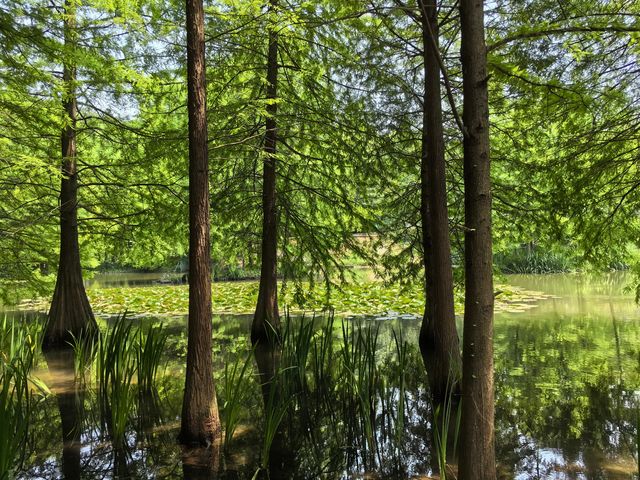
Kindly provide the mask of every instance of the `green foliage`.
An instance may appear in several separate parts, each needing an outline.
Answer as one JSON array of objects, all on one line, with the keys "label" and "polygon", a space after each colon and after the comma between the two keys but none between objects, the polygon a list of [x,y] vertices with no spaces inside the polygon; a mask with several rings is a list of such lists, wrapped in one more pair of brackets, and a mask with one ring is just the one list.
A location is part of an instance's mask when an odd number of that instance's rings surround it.
[{"label": "green foliage", "polygon": [[499,253],[495,255],[494,262],[497,268],[502,272],[508,274],[535,274],[564,273],[576,270],[578,263],[576,259],[564,251],[554,252],[538,247],[534,249],[522,248],[518,248],[505,253]]}]

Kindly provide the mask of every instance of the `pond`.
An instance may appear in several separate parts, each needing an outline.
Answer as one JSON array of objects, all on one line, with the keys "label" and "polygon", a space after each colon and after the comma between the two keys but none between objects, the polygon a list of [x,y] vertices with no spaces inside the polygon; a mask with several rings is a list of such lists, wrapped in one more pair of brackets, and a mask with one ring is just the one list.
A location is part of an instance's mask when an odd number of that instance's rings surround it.
[{"label": "pond", "polygon": [[[168,335],[161,370],[152,394],[137,395],[126,413],[122,439],[114,449],[114,427],[106,420],[94,379],[80,380],[74,372],[73,359],[56,357],[39,358],[33,373],[52,391],[35,405],[25,458],[18,478],[183,478],[207,478],[213,468],[221,478],[252,479],[261,464],[270,463],[270,478],[426,478],[436,475],[438,460],[432,434],[433,414],[426,388],[426,374],[416,345],[419,318],[393,313],[382,316],[339,318],[291,318],[291,342],[278,359],[281,365],[295,365],[281,372],[280,394],[271,398],[260,389],[260,373],[253,360],[248,338],[251,315],[215,315],[214,320],[214,352],[217,387],[223,425],[233,419],[233,437],[212,466],[211,450],[184,451],[175,443],[179,427],[186,347],[185,317],[162,317]],[[640,312],[631,293],[623,291],[630,278],[617,273],[598,277],[583,275],[509,276],[508,284],[551,294],[526,311],[498,312],[495,321],[496,447],[501,478],[530,479],[637,479],[638,425],[640,406]],[[144,326],[161,320],[138,315],[133,321]],[[272,429],[273,442],[264,441]]]}]

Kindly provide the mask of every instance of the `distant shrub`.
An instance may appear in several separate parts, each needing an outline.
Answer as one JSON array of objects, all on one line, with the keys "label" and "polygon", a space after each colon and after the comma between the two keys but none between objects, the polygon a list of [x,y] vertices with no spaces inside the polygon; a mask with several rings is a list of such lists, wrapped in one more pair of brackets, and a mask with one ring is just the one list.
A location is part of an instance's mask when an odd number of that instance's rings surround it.
[{"label": "distant shrub", "polygon": [[221,265],[223,266],[213,265],[213,279],[217,281],[251,280],[260,278],[260,272],[259,268],[245,268],[235,265]]},{"label": "distant shrub", "polygon": [[526,247],[511,250],[507,252],[496,253],[494,261],[496,265],[503,273],[510,274],[536,274],[563,273],[573,271],[577,269],[578,265],[576,258],[564,252],[559,252],[545,251],[539,248],[532,249]]}]

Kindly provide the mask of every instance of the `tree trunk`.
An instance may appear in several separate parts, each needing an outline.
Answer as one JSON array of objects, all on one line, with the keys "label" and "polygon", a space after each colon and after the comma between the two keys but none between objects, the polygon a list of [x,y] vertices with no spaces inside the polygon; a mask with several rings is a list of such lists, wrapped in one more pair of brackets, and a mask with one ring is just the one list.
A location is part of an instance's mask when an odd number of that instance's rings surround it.
[{"label": "tree trunk", "polygon": [[[266,127],[264,149],[263,178],[263,224],[261,254],[261,270],[258,299],[251,330],[251,339],[253,344],[262,341],[272,343],[277,339],[280,326],[277,298],[277,233],[276,187],[277,103],[278,47],[278,37],[275,22],[270,22],[269,39],[267,61],[267,86]],[[269,0],[270,20],[277,15],[277,0]]]},{"label": "tree trunk", "polygon": [[[70,347],[70,341],[83,335],[91,335],[99,330],[87,297],[83,282],[79,248],[77,214],[77,195],[78,183],[76,161],[76,128],[77,108],[75,83],[76,79],[76,68],[74,62],[65,60],[63,67],[63,80],[66,91],[63,100],[63,106],[67,116],[67,123],[62,132],[61,140],[62,154],[60,208],[60,252],[57,278],[43,341],[43,349]],[[75,40],[75,1],[65,0],[64,37],[65,46],[74,48]]]},{"label": "tree trunk", "polygon": [[494,303],[492,269],[491,194],[488,95],[483,0],[461,0],[460,8],[461,20],[461,47],[464,103],[463,120],[467,133],[464,142],[465,229],[465,306],[463,344],[463,387],[460,474],[461,480],[495,480],[493,360],[493,309]]},{"label": "tree trunk", "polygon": [[428,374],[431,391],[435,404],[441,403],[449,393],[457,391],[461,367],[460,347],[455,321],[451,253],[448,218],[448,210],[440,83],[440,68],[437,56],[438,40],[438,29],[437,6],[435,0],[421,0],[424,67],[424,89],[421,172],[421,212],[426,288],[426,302],[419,340],[421,352]]},{"label": "tree trunk", "polygon": [[186,0],[187,19],[187,73],[188,95],[189,137],[189,312],[187,363],[180,436],[181,443],[206,445],[219,439],[221,431],[212,367],[212,323],[209,221],[208,151],[207,142],[205,44],[204,39],[204,12],[202,0]]}]

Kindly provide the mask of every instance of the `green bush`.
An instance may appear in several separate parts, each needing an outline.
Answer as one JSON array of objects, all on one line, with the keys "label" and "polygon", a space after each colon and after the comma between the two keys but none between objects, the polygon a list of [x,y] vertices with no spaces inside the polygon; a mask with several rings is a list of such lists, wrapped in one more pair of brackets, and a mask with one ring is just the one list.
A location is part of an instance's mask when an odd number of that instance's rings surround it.
[{"label": "green bush", "polygon": [[564,273],[576,270],[578,265],[577,259],[566,252],[561,252],[545,251],[540,248],[533,249],[527,248],[518,248],[505,252],[500,252],[495,255],[494,262],[502,273],[511,274],[537,274]]}]

